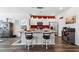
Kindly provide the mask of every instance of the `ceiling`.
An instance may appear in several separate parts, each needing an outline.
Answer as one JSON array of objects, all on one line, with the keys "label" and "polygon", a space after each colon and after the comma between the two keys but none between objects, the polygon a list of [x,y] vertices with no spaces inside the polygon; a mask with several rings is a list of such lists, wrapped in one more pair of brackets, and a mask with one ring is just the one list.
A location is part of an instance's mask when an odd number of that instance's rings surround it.
[{"label": "ceiling", "polygon": [[18,13],[27,14],[28,13],[32,15],[57,15],[64,11],[69,9],[69,7],[41,7],[43,8],[39,7],[41,8],[35,7],[0,7],[0,12],[3,12],[1,11],[5,12],[9,12]]},{"label": "ceiling", "polygon": [[62,12],[67,10],[68,9],[70,8],[68,7],[45,7],[41,8],[35,7],[30,7],[26,8],[19,8],[22,10],[30,14],[35,15],[57,15]]}]

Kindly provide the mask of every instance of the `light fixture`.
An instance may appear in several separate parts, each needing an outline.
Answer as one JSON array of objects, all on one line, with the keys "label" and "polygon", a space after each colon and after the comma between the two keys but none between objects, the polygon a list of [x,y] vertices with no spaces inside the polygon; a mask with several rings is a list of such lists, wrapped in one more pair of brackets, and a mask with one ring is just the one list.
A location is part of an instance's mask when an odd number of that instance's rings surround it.
[{"label": "light fixture", "polygon": [[45,7],[35,7],[38,9],[43,9]]},{"label": "light fixture", "polygon": [[39,9],[43,9],[45,7],[31,7],[34,8]]},{"label": "light fixture", "polygon": [[62,16],[58,19],[63,19],[63,16]]}]

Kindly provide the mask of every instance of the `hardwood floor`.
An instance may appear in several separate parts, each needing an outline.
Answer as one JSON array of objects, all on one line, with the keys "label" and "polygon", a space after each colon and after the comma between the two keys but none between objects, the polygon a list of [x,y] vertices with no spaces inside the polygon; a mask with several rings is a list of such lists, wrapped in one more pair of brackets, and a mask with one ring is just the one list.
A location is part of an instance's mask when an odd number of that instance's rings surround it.
[{"label": "hardwood floor", "polygon": [[[70,44],[67,43],[62,40],[61,37],[56,37],[56,41],[55,44],[56,42],[55,46],[49,46],[47,51],[45,48],[45,46],[42,47],[40,44],[40,46],[36,46],[36,45],[32,47],[31,46],[29,52],[79,52],[79,46],[74,45]],[[17,45],[17,46],[10,45],[18,39],[20,38],[0,38],[0,52],[28,52],[27,48],[24,48],[26,47],[22,45],[20,46]]]}]

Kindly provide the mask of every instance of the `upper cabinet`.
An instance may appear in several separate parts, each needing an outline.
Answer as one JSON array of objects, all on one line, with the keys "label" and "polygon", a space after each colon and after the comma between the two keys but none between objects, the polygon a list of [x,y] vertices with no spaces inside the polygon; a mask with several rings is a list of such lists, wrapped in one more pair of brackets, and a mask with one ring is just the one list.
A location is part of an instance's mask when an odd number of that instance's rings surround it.
[{"label": "upper cabinet", "polygon": [[31,25],[37,25],[37,22],[43,22],[43,25],[49,25],[49,21],[50,22],[54,20],[56,20],[56,16],[33,16],[32,14],[30,21]]}]

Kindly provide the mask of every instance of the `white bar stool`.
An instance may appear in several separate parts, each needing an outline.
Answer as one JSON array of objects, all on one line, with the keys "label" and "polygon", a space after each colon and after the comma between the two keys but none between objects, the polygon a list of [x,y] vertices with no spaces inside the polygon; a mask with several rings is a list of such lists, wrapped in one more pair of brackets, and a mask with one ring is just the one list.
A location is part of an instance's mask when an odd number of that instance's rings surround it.
[{"label": "white bar stool", "polygon": [[43,37],[45,40],[46,51],[48,48],[48,44],[50,41],[50,33],[46,33],[48,32],[44,33],[43,32]]},{"label": "white bar stool", "polygon": [[29,52],[30,46],[31,45],[32,45],[33,33],[29,32],[27,33],[25,33],[26,41],[28,50]]}]

